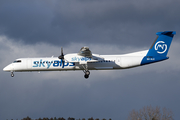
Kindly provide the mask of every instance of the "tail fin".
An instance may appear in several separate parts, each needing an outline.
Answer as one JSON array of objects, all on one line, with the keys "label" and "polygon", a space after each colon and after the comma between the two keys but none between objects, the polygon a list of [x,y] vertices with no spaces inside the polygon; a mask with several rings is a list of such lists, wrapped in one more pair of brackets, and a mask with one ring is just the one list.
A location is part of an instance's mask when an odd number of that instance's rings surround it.
[{"label": "tail fin", "polygon": [[152,45],[148,52],[146,56],[142,59],[141,64],[142,65],[148,64],[164,60],[168,59],[167,54],[172,41],[173,37],[176,33],[175,31],[167,31],[163,32],[159,32],[155,34],[158,35],[158,36]]},{"label": "tail fin", "polygon": [[177,33],[174,31],[167,31],[163,32],[159,32],[155,34],[158,35],[158,36],[152,45],[148,52],[146,56],[163,56],[163,57],[167,56],[168,51],[172,41],[173,36]]}]

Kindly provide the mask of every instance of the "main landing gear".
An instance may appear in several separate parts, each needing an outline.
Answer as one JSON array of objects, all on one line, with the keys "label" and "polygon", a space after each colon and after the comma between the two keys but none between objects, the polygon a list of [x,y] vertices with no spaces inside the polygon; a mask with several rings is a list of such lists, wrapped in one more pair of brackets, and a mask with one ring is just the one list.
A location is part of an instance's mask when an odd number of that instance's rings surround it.
[{"label": "main landing gear", "polygon": [[82,67],[84,68],[83,72],[85,73],[84,78],[87,78],[85,79],[89,78],[90,72],[88,69],[88,68],[87,64],[83,64]]},{"label": "main landing gear", "polygon": [[12,71],[11,73],[11,77],[14,77],[14,73]]},{"label": "main landing gear", "polygon": [[86,79],[89,78],[90,73],[87,69],[87,72],[86,70],[82,71],[86,74],[84,76]]}]

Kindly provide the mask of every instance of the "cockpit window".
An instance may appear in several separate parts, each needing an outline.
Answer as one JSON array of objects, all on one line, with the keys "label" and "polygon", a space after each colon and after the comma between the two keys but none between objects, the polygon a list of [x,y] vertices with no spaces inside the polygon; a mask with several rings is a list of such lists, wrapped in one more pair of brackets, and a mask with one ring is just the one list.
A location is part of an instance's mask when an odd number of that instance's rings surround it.
[{"label": "cockpit window", "polygon": [[12,63],[20,63],[21,61],[22,60],[17,60]]}]

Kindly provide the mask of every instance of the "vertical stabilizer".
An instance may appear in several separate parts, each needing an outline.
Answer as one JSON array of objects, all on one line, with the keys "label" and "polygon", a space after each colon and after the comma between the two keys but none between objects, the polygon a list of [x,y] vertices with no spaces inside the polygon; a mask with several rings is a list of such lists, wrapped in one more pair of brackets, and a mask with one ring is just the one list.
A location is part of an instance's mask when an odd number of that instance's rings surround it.
[{"label": "vertical stabilizer", "polygon": [[164,60],[168,59],[167,55],[172,41],[173,37],[176,33],[175,31],[167,31],[163,32],[159,32],[155,34],[158,35],[158,36],[152,45],[147,54],[143,59],[141,62],[141,65],[148,64]]},{"label": "vertical stabilizer", "polygon": [[153,43],[146,56],[165,56],[163,57],[167,56],[168,51],[172,41],[173,37],[176,33],[175,31],[167,31],[163,32],[159,32],[155,34],[158,35],[158,36],[154,43]]}]

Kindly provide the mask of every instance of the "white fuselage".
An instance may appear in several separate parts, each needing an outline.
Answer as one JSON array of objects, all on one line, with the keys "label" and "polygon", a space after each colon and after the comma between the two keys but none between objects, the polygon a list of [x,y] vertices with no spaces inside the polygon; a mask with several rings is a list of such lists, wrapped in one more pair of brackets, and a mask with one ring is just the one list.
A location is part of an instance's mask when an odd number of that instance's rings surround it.
[{"label": "white fuselage", "polygon": [[123,69],[137,66],[141,65],[141,62],[143,58],[147,53],[148,50],[144,50],[146,51],[143,51],[132,53],[120,55],[101,55],[93,54],[93,56],[92,58],[84,57],[74,53],[75,54],[69,54],[65,55],[65,60],[63,61],[57,57],[37,58],[22,58],[18,59],[14,62],[10,64],[3,69],[5,71],[17,72],[28,71],[64,71],[71,70],[84,70],[84,69],[83,65],[87,65],[88,70],[102,70],[119,69]]}]

